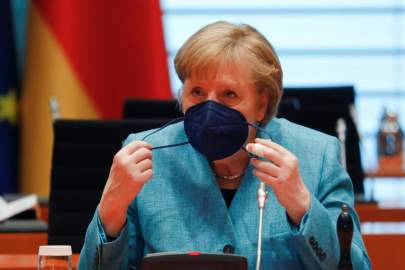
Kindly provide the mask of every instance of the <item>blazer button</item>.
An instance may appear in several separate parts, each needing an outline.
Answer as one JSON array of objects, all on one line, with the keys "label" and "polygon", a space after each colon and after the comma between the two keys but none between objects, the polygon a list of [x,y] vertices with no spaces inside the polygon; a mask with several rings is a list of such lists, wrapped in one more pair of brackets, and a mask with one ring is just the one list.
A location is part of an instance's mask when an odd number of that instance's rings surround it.
[{"label": "blazer button", "polygon": [[228,245],[225,245],[223,249],[223,253],[229,254],[233,254],[234,252],[234,247],[230,244],[226,244]]},{"label": "blazer button", "polygon": [[317,242],[314,236],[312,236],[309,238],[309,242],[311,246],[315,246],[315,245]]}]

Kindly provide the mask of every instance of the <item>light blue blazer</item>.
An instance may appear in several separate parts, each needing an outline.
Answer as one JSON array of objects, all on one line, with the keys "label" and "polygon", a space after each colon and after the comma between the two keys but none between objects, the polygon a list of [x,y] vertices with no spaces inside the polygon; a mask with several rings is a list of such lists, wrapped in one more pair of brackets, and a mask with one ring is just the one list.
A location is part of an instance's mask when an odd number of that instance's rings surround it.
[{"label": "light blue blazer", "polygon": [[[97,210],[88,228],[79,261],[79,269],[140,269],[140,260],[148,253],[173,251],[182,252],[194,251],[222,253],[225,246],[233,246],[236,254],[247,256],[249,269],[254,269],[255,265],[258,227],[258,209],[256,196],[259,180],[253,176],[251,164],[228,210],[209,164],[205,158],[188,144],[180,146],[153,150],[153,177],[144,187],[130,206],[127,213],[127,222],[119,237],[113,241],[108,242],[100,223]],[[273,141],[288,149],[298,157],[300,172],[305,184],[311,193],[311,206],[298,227],[290,223],[285,210],[278,202],[270,188],[264,218],[262,269],[337,269],[339,258],[339,246],[336,229],[336,221],[343,203],[349,205],[354,222],[354,234],[351,251],[354,269],[370,269],[370,262],[363,243],[359,229],[359,220],[353,208],[353,190],[349,176],[340,164],[339,142],[335,138],[292,123],[284,119],[275,118],[265,128],[271,135]],[[182,122],[169,126],[145,139],[154,146],[161,146],[187,141]],[[125,143],[135,140],[141,140],[149,131],[130,135]],[[257,137],[268,138],[263,133],[259,132]]]}]

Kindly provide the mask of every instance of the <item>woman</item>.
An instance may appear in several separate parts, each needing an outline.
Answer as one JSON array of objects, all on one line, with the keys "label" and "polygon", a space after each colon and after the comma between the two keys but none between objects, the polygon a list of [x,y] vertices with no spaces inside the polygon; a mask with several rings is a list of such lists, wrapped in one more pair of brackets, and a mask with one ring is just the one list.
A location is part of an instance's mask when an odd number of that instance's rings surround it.
[{"label": "woman", "polygon": [[[262,269],[336,269],[339,258],[339,246],[336,230],[336,221],[342,204],[347,204],[352,212],[355,227],[351,255],[355,269],[369,269],[370,265],[359,230],[359,222],[353,208],[353,192],[349,177],[339,162],[339,144],[335,138],[275,117],[282,92],[282,70],[274,49],[265,38],[251,26],[217,22],[204,27],[187,40],[175,58],[176,71],[183,84],[180,102],[185,116],[184,121],[168,125],[157,130],[130,135],[114,159],[99,206],[87,231],[85,243],[80,256],[79,269],[138,269],[142,257],[148,253],[170,251],[232,252],[248,257],[249,270],[255,267],[258,218],[256,191],[260,182],[265,182],[269,193],[264,216]],[[261,158],[251,158],[248,152],[260,154]]]}]

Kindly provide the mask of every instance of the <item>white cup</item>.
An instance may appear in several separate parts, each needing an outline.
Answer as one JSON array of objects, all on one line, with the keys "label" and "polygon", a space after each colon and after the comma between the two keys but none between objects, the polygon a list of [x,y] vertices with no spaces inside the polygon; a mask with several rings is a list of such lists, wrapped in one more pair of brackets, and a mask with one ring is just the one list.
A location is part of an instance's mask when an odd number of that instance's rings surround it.
[{"label": "white cup", "polygon": [[67,245],[50,245],[46,246],[40,246],[38,254],[38,270],[72,270],[71,262],[72,252],[71,246]]}]

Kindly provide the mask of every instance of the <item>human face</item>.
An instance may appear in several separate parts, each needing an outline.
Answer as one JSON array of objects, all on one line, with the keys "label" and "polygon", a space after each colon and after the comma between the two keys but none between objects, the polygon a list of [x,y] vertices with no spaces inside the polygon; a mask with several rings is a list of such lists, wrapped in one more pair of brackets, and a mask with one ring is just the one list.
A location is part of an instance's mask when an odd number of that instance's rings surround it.
[{"label": "human face", "polygon": [[192,75],[184,81],[182,96],[182,108],[183,112],[187,111],[190,107],[202,102],[209,100],[217,102],[237,110],[242,113],[248,122],[255,123],[261,121],[264,117],[266,112],[268,101],[268,97],[263,93],[259,94],[251,80],[247,65],[223,65],[213,70],[208,70],[207,75],[202,78],[197,77]]}]

